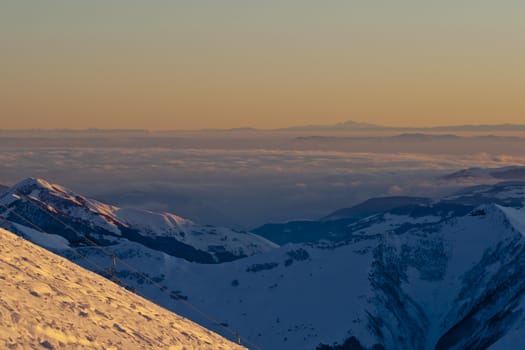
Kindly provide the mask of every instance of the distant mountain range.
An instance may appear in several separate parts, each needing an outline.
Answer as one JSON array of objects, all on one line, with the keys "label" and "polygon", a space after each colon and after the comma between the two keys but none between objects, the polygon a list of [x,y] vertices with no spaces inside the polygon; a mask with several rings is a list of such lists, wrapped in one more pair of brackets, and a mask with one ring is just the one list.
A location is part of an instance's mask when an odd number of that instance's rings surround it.
[{"label": "distant mountain range", "polygon": [[[399,196],[372,198],[354,206],[337,210],[318,220],[305,220],[274,224],[266,224],[253,230],[253,232],[281,245],[289,243],[298,243],[326,241],[339,242],[348,240],[363,227],[370,225],[370,221],[362,221],[366,218],[374,217],[381,222],[384,221],[383,217],[390,215],[405,215],[417,217],[431,216],[443,220],[457,216],[461,216],[473,210],[478,206],[488,204],[495,204],[514,207],[520,207],[525,201],[525,194],[518,191],[515,195],[498,197],[498,193],[502,192],[506,185],[502,184],[493,188],[489,185],[476,187],[454,195],[439,199],[419,197]],[[400,221],[400,225],[410,227],[411,225],[407,222]],[[389,225],[388,230],[397,230],[396,226]],[[518,182],[516,187],[521,188],[522,183]],[[507,186],[515,186],[510,182]]]},{"label": "distant mountain range", "polygon": [[417,205],[430,204],[432,199],[419,197],[397,196],[391,196],[389,197],[372,198],[350,208],[339,209],[323,218],[322,221],[330,221],[352,217],[363,218],[375,214],[397,208],[410,205]]},{"label": "distant mountain range", "polygon": [[502,124],[477,124],[451,125],[427,127],[395,126],[388,126],[377,124],[347,120],[347,121],[331,124],[323,124],[301,125],[280,128],[264,129],[253,127],[243,127],[227,129],[204,129],[201,131],[233,131],[246,132],[269,131],[299,131],[304,132],[327,131],[387,131],[410,132],[436,132],[459,131],[485,132],[498,131],[525,131],[525,124],[512,124],[508,123]]},{"label": "distant mountain range", "polygon": [[358,122],[349,120],[344,122],[334,124],[324,125],[315,125],[297,126],[293,126],[285,128],[279,129],[282,130],[301,131],[324,130],[340,130],[345,129],[358,130],[381,129],[388,128],[383,126],[374,124]]},{"label": "distant mountain range", "polygon": [[[254,235],[225,229],[204,228],[169,215],[126,211],[89,199],[58,186],[36,179],[27,179],[0,194],[0,216],[7,218],[0,225],[21,236],[102,275],[119,280],[122,285],[135,289],[137,293],[232,339],[222,327],[231,327],[261,348],[276,350],[301,349],[335,350],[348,349],[474,349],[508,349],[525,344],[525,210],[525,182],[514,182],[473,187],[440,199],[400,197],[375,198],[351,208],[339,210],[318,220],[262,227],[254,232],[284,245],[278,246]],[[112,256],[91,243],[92,239],[118,258],[114,267]],[[212,321],[187,305],[186,302],[214,317]],[[186,253],[192,249],[207,258],[200,260]],[[161,244],[150,243],[167,237],[172,239]],[[114,270],[109,276],[107,268],[112,266]]]},{"label": "distant mountain range", "polygon": [[14,130],[4,129],[0,129],[0,134],[27,135],[34,133],[61,133],[102,135],[121,134],[127,134],[127,136],[153,136],[156,134],[163,134],[175,132],[194,132],[198,131],[209,132],[249,132],[272,131],[296,131],[304,132],[327,131],[386,131],[411,132],[446,132],[463,131],[480,132],[503,131],[525,131],[525,124],[512,124],[508,123],[498,124],[473,124],[424,127],[398,126],[387,126],[376,124],[349,120],[332,124],[306,125],[300,125],[281,128],[264,129],[253,127],[241,127],[225,129],[214,128],[202,129],[170,130],[121,129],[98,129],[94,128],[88,129],[18,129]]},{"label": "distant mountain range", "polygon": [[427,142],[434,141],[494,141],[524,141],[524,138],[513,136],[490,135],[468,136],[462,136],[451,134],[438,134],[416,133],[404,133],[390,136],[311,136],[300,136],[295,138],[296,141],[308,142],[307,141],[321,142],[354,141],[364,140],[369,141],[391,141],[400,142],[407,141],[405,142],[423,141]]},{"label": "distant mountain range", "polygon": [[513,181],[517,180],[520,181],[525,180],[525,166],[505,166],[507,167],[491,168],[470,168],[461,170],[445,176],[442,179],[449,181],[453,181],[461,183],[496,181]]},{"label": "distant mountain range", "polygon": [[333,131],[353,130],[357,131],[362,130],[379,130],[402,131],[410,131],[414,132],[421,131],[437,131],[441,132],[446,131],[478,131],[482,132],[499,131],[525,131],[525,124],[482,124],[478,125],[474,124],[427,127],[412,127],[406,126],[397,127],[357,122],[349,120],[344,122],[334,124],[324,125],[293,126],[291,127],[279,129],[279,130],[302,131],[328,130]]}]

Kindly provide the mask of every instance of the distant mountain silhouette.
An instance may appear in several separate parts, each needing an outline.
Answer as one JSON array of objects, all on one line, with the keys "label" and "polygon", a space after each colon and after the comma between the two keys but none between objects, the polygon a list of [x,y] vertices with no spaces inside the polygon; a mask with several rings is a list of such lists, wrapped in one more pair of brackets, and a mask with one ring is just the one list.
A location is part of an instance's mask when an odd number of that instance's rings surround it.
[{"label": "distant mountain silhouette", "polygon": [[296,126],[280,129],[279,130],[301,131],[322,130],[332,130],[336,131],[349,130],[380,130],[417,132],[448,131],[488,131],[525,131],[525,124],[479,124],[451,125],[429,127],[389,126],[367,123],[357,122],[349,120],[344,122],[328,125],[316,125]]}]

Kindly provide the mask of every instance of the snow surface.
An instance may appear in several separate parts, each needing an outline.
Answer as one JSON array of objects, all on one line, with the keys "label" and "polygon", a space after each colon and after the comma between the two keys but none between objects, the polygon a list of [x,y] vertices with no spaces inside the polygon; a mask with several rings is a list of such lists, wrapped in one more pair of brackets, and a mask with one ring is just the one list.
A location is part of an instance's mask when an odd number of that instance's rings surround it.
[{"label": "snow surface", "polygon": [[497,205],[497,206],[506,216],[512,225],[518,229],[522,235],[525,235],[525,208],[518,209],[514,208],[502,207],[504,206]]},{"label": "snow surface", "polygon": [[205,251],[213,247],[221,247],[238,255],[242,254],[251,255],[272,249],[277,247],[277,245],[261,237],[248,233],[237,232],[227,228],[200,225],[195,223],[190,220],[168,213],[158,213],[137,209],[124,208],[113,211],[115,218],[129,227],[138,228],[144,235],[156,237],[174,237],[179,241]]},{"label": "snow surface", "polygon": [[[505,210],[496,205],[482,206],[483,215],[469,215],[436,223],[433,216],[428,217],[428,230],[417,227],[399,235],[389,229],[381,235],[367,235],[344,244],[303,244],[287,245],[270,252],[218,265],[196,264],[141,247],[131,241],[112,247],[120,258],[157,279],[167,289],[163,293],[156,286],[142,283],[123,266],[117,266],[126,283],[137,287],[138,291],[149,298],[212,329],[219,331],[170,295],[175,294],[186,299],[242,333],[265,349],[281,350],[294,349],[314,349],[320,344],[342,343],[348,336],[355,336],[364,345],[383,344],[386,349],[433,349],[442,337],[465,317],[467,312],[483,305],[485,296],[494,290],[502,290],[506,271],[525,267],[525,263],[509,269],[504,262],[494,258],[484,262],[490,256],[508,256],[508,261],[514,261],[523,242],[521,229],[511,223]],[[96,248],[85,248],[81,251],[105,266],[110,265],[110,259],[96,252]],[[382,323],[381,330],[382,338],[371,330],[371,317],[378,317]],[[491,321],[480,316],[480,326]],[[498,305],[505,305],[506,299],[502,298]],[[472,283],[472,278],[479,278],[477,284]],[[375,233],[378,227],[371,226],[371,230]],[[398,282],[394,276],[401,276]]]},{"label": "snow surface", "polygon": [[[372,251],[368,240],[349,246],[327,250],[299,245],[289,245],[270,252],[227,263],[217,264],[196,264],[142,247],[133,242],[122,243],[111,248],[119,258],[131,266],[138,267],[165,287],[165,291],[140,279],[127,266],[117,263],[120,278],[125,285],[134,286],[144,296],[217,332],[222,330],[179,301],[173,295],[186,298],[200,309],[217,318],[220,322],[231,326],[263,349],[283,350],[292,349],[315,349],[320,343],[340,340],[350,330],[360,331],[366,328],[366,313],[367,301],[373,293],[368,281]],[[110,266],[111,260],[95,248],[87,247],[81,251],[102,266]],[[305,256],[291,258],[296,251],[305,252]],[[76,263],[85,264],[81,259],[71,256]]]},{"label": "snow surface", "polygon": [[66,348],[99,349],[156,349],[187,350],[244,349],[184,318],[172,313],[105,279],[41,248],[34,245],[7,231],[0,229],[0,277],[2,281],[0,291],[0,346],[7,349],[62,349]]},{"label": "snow surface", "polygon": [[70,249],[69,243],[66,239],[59,235],[46,233],[38,231],[32,228],[15,223],[10,224],[15,228],[17,232],[21,232],[24,237],[33,243],[50,250],[61,250]]}]

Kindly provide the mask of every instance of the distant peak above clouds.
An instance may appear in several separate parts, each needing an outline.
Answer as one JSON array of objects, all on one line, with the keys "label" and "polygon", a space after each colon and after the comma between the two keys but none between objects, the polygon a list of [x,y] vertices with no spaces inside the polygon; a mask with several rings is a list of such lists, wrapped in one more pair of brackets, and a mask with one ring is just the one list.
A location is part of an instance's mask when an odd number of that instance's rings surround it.
[{"label": "distant peak above clouds", "polygon": [[55,191],[60,190],[62,193],[67,191],[62,187],[57,185],[53,185],[47,181],[43,179],[39,178],[30,177],[25,179],[24,179],[12,186],[10,190],[17,191],[23,191],[29,189],[33,190],[36,189],[40,189],[44,190]]},{"label": "distant peak above clouds", "polygon": [[454,125],[432,126],[424,127],[402,126],[390,126],[349,120],[333,124],[323,125],[292,126],[284,129],[287,130],[306,131],[311,130],[332,130],[336,131],[351,130],[374,130],[397,131],[433,131],[437,132],[448,131],[472,131],[485,132],[496,131],[525,131],[525,124],[511,124],[507,123],[503,124],[474,124]]},{"label": "distant peak above clouds", "polygon": [[[288,127],[269,129],[264,129],[264,131],[381,131],[414,132],[486,132],[511,131],[513,132],[520,131],[525,131],[525,124],[512,124],[508,123],[496,124],[473,124],[453,125],[431,126],[417,126],[419,127],[404,125],[396,126],[356,121],[352,120],[348,120],[331,124],[292,125]],[[251,127],[245,127],[243,128],[237,128],[227,129],[230,131],[263,131],[262,129]]]},{"label": "distant peak above clouds", "polygon": [[472,167],[474,168],[463,169],[447,175],[443,177],[443,180],[461,183],[471,183],[473,184],[480,183],[506,181],[525,181],[525,166],[506,166],[504,167],[490,168]]},{"label": "distant peak above clouds", "polygon": [[350,120],[334,124],[322,125],[312,125],[296,126],[292,126],[287,128],[283,128],[283,130],[299,131],[320,130],[353,130],[368,129],[366,130],[373,129],[383,129],[388,128],[380,125],[379,125],[354,121]]}]

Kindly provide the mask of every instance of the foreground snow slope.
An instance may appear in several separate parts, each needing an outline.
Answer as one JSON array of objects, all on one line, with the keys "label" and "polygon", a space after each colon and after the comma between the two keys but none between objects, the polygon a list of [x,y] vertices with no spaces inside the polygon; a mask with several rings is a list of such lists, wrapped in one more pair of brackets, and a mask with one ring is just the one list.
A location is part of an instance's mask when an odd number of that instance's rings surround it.
[{"label": "foreground snow slope", "polygon": [[7,231],[0,229],[0,347],[7,349],[57,349],[72,348],[95,349],[195,349],[243,349],[218,335],[160,307],[122,288],[117,285],[58,256],[32,244]]}]

